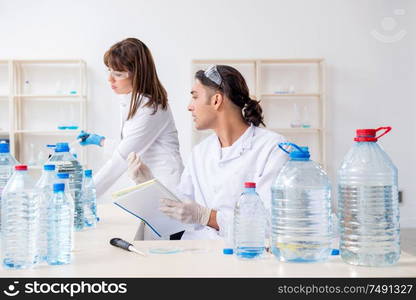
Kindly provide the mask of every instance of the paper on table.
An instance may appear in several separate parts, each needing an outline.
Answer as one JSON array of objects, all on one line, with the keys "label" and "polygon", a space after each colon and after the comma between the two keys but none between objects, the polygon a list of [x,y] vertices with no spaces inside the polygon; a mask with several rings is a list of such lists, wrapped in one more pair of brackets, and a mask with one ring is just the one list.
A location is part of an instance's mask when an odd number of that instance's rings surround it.
[{"label": "paper on table", "polygon": [[116,205],[140,219],[144,221],[158,236],[167,236],[190,228],[189,226],[167,216],[159,210],[161,198],[167,198],[173,200],[180,201],[175,195],[156,179],[151,180],[136,186],[113,193],[112,196]]}]

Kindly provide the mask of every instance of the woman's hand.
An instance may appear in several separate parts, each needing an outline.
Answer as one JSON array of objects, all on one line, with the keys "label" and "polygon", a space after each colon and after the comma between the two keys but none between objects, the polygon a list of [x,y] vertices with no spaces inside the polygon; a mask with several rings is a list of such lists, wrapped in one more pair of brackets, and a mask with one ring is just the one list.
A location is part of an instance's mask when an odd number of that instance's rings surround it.
[{"label": "woman's hand", "polygon": [[128,176],[137,184],[139,184],[150,180],[154,178],[153,174],[152,173],[148,167],[141,161],[140,156],[135,153],[136,152],[132,152],[128,155],[127,159],[128,165]]},{"label": "woman's hand", "polygon": [[94,145],[103,146],[103,141],[105,138],[106,137],[95,134],[86,132],[82,130],[78,136],[77,135],[77,140],[81,139],[81,141],[79,142],[81,146]]}]

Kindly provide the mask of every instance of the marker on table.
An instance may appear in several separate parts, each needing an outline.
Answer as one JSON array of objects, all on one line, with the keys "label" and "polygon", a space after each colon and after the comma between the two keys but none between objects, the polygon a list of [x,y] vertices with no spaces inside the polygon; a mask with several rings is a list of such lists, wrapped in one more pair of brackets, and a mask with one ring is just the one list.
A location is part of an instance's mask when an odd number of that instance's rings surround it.
[{"label": "marker on table", "polygon": [[114,238],[110,240],[110,244],[116,247],[118,247],[128,251],[136,253],[143,256],[147,256],[146,254],[136,249],[133,245],[122,239],[118,238]]}]

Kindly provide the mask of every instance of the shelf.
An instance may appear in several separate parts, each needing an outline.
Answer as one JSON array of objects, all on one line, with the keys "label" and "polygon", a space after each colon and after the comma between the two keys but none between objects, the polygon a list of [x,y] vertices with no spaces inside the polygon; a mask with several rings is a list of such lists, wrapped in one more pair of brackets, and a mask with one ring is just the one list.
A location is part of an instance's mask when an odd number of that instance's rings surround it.
[{"label": "shelf", "polygon": [[275,131],[281,133],[317,133],[324,129],[321,128],[272,128],[269,130]]},{"label": "shelf", "polygon": [[233,60],[221,60],[223,59],[214,60],[206,59],[208,60],[200,59],[196,60],[193,60],[192,63],[195,64],[253,64],[257,61],[253,59],[245,59],[237,60],[239,59]]},{"label": "shelf", "polygon": [[290,59],[266,59],[260,60],[261,63],[266,64],[272,64],[276,63],[277,64],[294,63],[296,64],[297,63],[319,63],[323,61],[323,58],[311,58],[299,59],[294,58]]},{"label": "shelf", "polygon": [[0,136],[2,136],[9,135],[9,131],[0,131]]},{"label": "shelf", "polygon": [[290,98],[307,97],[314,97],[318,98],[322,95],[318,93],[300,93],[296,94],[296,93],[294,94],[262,94],[261,97],[274,98]]},{"label": "shelf", "polygon": [[193,60],[192,63],[195,64],[242,64],[255,63],[258,61],[263,64],[271,64],[275,63],[279,64],[290,63],[319,63],[323,61],[325,59],[321,58],[289,58],[285,59],[237,59],[233,60],[221,59],[203,59]]},{"label": "shelf", "polygon": [[44,135],[48,136],[49,135],[68,136],[77,135],[79,134],[79,130],[78,129],[76,130],[59,130],[45,131],[25,130],[16,130],[15,133],[19,134],[38,135]]},{"label": "shelf", "polygon": [[46,64],[50,63],[55,64],[59,63],[68,64],[74,64],[85,63],[81,60],[75,59],[54,59],[50,60],[14,60],[12,61],[16,63],[33,64]]},{"label": "shelf", "polygon": [[[32,95],[28,94],[29,95],[16,95],[12,97],[17,98],[24,98],[28,99],[39,98],[68,98],[73,99],[80,98],[84,98],[87,96],[83,95],[81,95],[75,94],[77,95],[59,94],[41,94],[37,95],[37,94]],[[81,100],[79,101],[83,101],[85,100]]]}]

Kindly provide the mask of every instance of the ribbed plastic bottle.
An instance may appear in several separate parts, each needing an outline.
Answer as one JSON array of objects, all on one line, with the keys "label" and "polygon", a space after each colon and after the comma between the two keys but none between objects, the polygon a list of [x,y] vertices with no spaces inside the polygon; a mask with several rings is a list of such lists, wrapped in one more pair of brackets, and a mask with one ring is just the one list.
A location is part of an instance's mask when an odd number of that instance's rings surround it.
[{"label": "ribbed plastic bottle", "polygon": [[1,142],[0,145],[0,233],[1,231],[1,198],[3,190],[11,176],[14,170],[14,166],[18,164],[17,160],[10,154],[9,143]]},{"label": "ribbed plastic bottle", "polygon": [[73,193],[70,189],[69,180],[69,174],[67,173],[57,173],[56,175],[56,179],[55,183],[63,183],[65,186],[65,193],[67,198],[70,202],[71,203],[72,223],[72,246],[73,246],[72,250],[74,249],[75,241],[74,237],[75,225],[75,204],[74,200]]},{"label": "ribbed plastic bottle", "polygon": [[[284,166],[278,175],[272,187],[272,209],[271,213],[272,227],[272,252],[280,261],[305,263],[314,262],[321,262],[327,260],[331,254],[332,246],[331,189],[331,185],[327,175],[320,165],[311,160],[308,147],[300,147],[292,143],[280,143],[279,147],[290,155],[290,159]],[[292,147],[290,152],[284,147]]]},{"label": "ribbed plastic bottle", "polygon": [[2,203],[2,218],[3,222],[1,244],[1,251],[2,263],[5,268],[16,269],[31,268],[39,262],[38,252],[39,226],[39,192],[35,187],[35,183],[28,174],[26,165],[16,165],[14,173],[8,182],[3,192]]},{"label": "ribbed plastic bottle", "polygon": [[[377,129],[358,129],[354,144],[345,157],[338,171],[338,199],[340,223],[340,250],[342,259],[348,264],[367,266],[388,266],[396,263],[400,256],[400,237],[398,191],[398,171],[390,158],[377,142],[379,138],[390,131],[392,127],[381,127]],[[379,130],[385,130],[381,135],[375,136]]]},{"label": "ribbed plastic bottle", "polygon": [[50,165],[44,165],[42,174],[40,178],[36,184],[36,186],[40,193],[39,203],[40,215],[40,234],[38,247],[39,251],[39,257],[40,261],[45,261],[47,252],[47,226],[48,228],[47,214],[48,204],[53,194],[53,185],[56,179],[55,165],[48,164]]},{"label": "ribbed plastic bottle", "polygon": [[57,143],[55,148],[55,152],[48,162],[56,165],[56,169],[58,173],[69,173],[69,179],[70,189],[72,192],[74,197],[75,213],[75,230],[78,231],[82,230],[84,226],[83,208],[81,199],[81,195],[83,175],[83,169],[81,165],[74,157],[69,151],[68,143]]},{"label": "ribbed plastic bottle", "polygon": [[96,194],[96,190],[94,182],[92,176],[92,170],[84,170],[84,178],[82,192],[82,198],[84,217],[84,227],[91,228],[96,227],[97,221],[97,211]]},{"label": "ribbed plastic bottle", "polygon": [[48,206],[48,229],[47,234],[48,238],[47,259],[47,263],[50,265],[56,265],[69,264],[71,261],[72,237],[72,208],[71,201],[66,197],[65,188],[65,184],[61,183],[55,183],[53,186],[53,195]]},{"label": "ribbed plastic bottle", "polygon": [[234,213],[234,247],[236,256],[241,259],[252,259],[260,257],[263,253],[265,248],[266,226],[267,222],[267,214],[263,203],[256,190],[256,183],[252,182],[245,182],[245,188],[235,206]]}]

